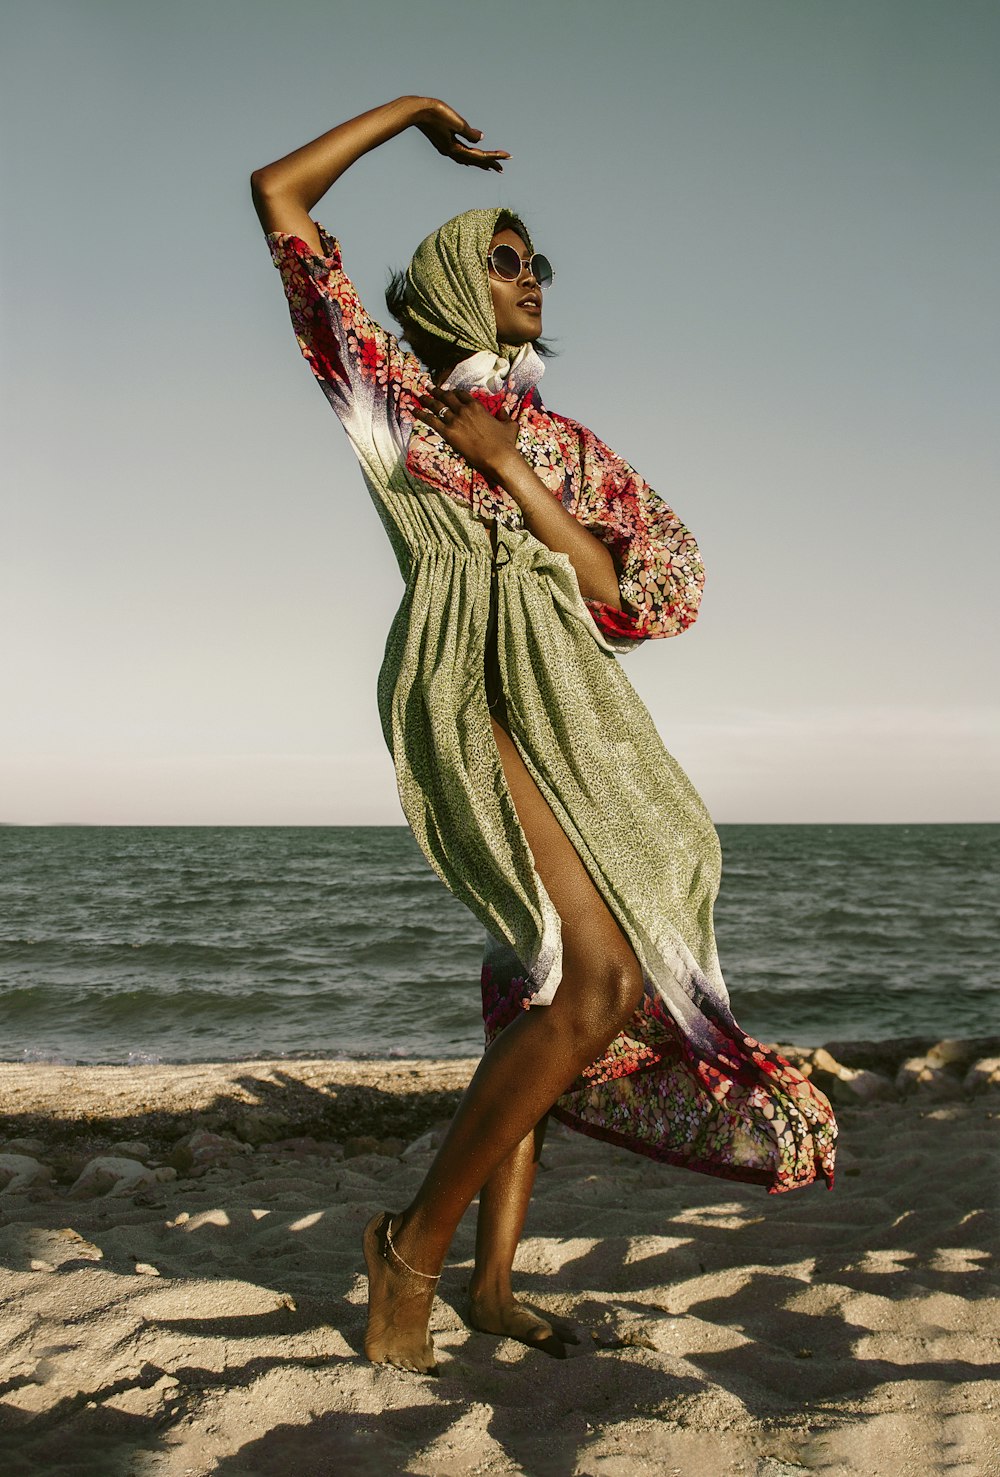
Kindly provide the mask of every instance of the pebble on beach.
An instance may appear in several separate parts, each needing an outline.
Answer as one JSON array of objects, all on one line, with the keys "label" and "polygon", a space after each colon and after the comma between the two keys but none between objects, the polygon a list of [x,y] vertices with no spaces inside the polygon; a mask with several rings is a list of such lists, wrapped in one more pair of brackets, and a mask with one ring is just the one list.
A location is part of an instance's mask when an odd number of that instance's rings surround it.
[{"label": "pebble on beach", "polygon": [[126,1195],[155,1186],[158,1182],[155,1171],[133,1158],[107,1155],[95,1157],[89,1161],[76,1181],[69,1189],[68,1196],[72,1199],[92,1198],[101,1195]]},{"label": "pebble on beach", "polygon": [[13,1193],[39,1185],[47,1184],[53,1176],[50,1168],[29,1154],[6,1152],[0,1155],[0,1193]]}]

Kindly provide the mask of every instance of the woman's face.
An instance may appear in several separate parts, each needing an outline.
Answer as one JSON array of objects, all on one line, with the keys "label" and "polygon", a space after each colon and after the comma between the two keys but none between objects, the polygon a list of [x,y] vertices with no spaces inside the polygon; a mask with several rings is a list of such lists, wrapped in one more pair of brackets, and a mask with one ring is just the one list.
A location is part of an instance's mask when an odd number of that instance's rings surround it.
[{"label": "woman's face", "polygon": [[[542,290],[527,266],[523,265],[517,280],[507,281],[497,276],[490,266],[488,271],[497,329],[498,342],[519,345],[537,340],[542,332]],[[527,245],[516,231],[508,228],[495,234],[491,240],[490,251],[501,244],[509,245],[516,250],[523,263],[530,255]]]}]

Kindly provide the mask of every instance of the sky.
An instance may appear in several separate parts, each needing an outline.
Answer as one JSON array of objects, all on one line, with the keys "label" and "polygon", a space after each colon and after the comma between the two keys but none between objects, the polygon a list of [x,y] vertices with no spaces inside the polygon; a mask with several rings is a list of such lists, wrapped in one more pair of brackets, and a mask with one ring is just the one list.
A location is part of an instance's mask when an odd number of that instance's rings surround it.
[{"label": "sky", "polygon": [[1000,339],[1000,90],[996,85],[1000,6],[968,0],[537,0],[530,6],[304,0],[14,0],[0,20],[2,379],[4,483],[0,553],[0,822],[144,824],[400,824],[402,816],[375,706],[376,673],[403,584],[344,434],[296,349],[281,288],[250,203],[249,173],[359,112],[403,94],[441,96],[513,157],[501,176],[456,167],[412,130],[357,163],[312,213],[342,240],[346,267],[371,311],[385,323],[384,281],[434,226],[469,206],[513,205],[557,269],[545,308],[545,336],[557,346],[541,388],[547,404],[587,424],[634,465],[695,533],[708,573],[695,627],[623,657],[631,680],[718,823],[1000,821],[1000,704],[996,676]]}]

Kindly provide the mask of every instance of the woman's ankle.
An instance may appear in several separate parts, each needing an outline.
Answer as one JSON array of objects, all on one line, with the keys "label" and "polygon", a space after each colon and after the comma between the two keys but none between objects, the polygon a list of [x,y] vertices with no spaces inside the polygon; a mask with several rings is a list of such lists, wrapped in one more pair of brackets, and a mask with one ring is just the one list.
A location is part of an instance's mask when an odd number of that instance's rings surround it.
[{"label": "woman's ankle", "polygon": [[417,1216],[407,1210],[398,1215],[393,1215],[387,1227],[393,1249],[411,1270],[417,1270],[424,1275],[437,1276],[442,1269],[447,1247],[441,1248],[440,1239],[428,1235]]},{"label": "woman's ankle", "polygon": [[472,1300],[498,1306],[513,1300],[513,1295],[509,1271],[499,1271],[495,1269],[481,1269],[476,1268],[473,1272],[469,1285],[469,1295]]}]

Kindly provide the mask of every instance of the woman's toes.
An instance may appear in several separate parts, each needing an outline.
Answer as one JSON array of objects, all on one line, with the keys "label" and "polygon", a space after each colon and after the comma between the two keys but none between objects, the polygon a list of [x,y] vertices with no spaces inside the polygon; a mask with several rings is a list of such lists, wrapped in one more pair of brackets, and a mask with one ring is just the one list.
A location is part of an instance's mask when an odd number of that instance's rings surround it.
[{"label": "woman's toes", "polygon": [[388,1356],[385,1361],[397,1369],[416,1374],[439,1375],[439,1370],[437,1364],[425,1365],[406,1358]]},{"label": "woman's toes", "polygon": [[566,1342],[579,1342],[568,1326],[564,1325],[569,1336],[565,1338],[560,1326],[562,1320],[550,1320],[525,1305],[513,1300],[495,1305],[473,1298],[470,1303],[470,1320],[473,1326],[483,1331],[514,1339],[557,1358],[567,1358]]},{"label": "woman's toes", "polygon": [[578,1335],[573,1326],[564,1320],[550,1315],[549,1321],[556,1336],[565,1343],[579,1344],[580,1340]]},{"label": "woman's toes", "polygon": [[539,1349],[554,1358],[565,1359],[567,1355],[565,1344],[553,1332],[530,1341]]}]

